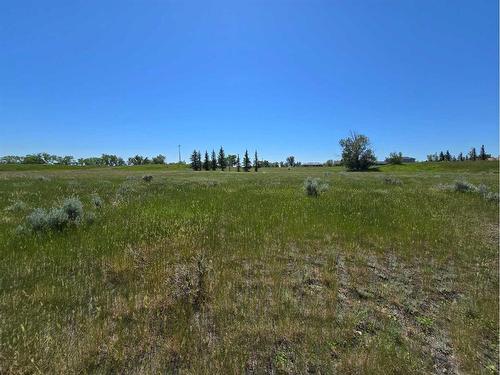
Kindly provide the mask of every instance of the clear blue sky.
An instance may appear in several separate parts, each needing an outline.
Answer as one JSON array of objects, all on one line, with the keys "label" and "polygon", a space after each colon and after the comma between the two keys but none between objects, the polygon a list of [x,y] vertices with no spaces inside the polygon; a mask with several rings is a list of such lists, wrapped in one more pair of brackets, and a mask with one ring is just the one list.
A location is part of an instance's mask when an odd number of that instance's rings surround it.
[{"label": "clear blue sky", "polygon": [[397,0],[209,1],[102,1],[42,1],[2,0],[0,4],[0,155],[44,152],[73,155],[77,157],[113,153],[126,157],[137,153],[145,155],[165,154],[170,162],[177,158],[177,144],[181,144],[185,159],[194,147],[202,151],[223,145],[229,154],[259,149],[261,157],[270,160],[283,160],[292,153],[299,161],[322,161],[339,158],[338,140],[352,130],[369,135],[379,160],[393,150],[424,159],[426,154],[443,149],[456,153],[484,143],[488,151],[498,155],[498,5],[496,0]]}]

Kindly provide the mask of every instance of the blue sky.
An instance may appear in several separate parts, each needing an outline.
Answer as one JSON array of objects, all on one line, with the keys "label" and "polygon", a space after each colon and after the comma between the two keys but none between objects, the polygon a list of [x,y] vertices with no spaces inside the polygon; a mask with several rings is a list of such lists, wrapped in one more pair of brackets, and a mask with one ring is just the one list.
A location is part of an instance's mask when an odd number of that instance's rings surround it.
[{"label": "blue sky", "polygon": [[322,161],[340,158],[339,140],[352,130],[369,135],[379,160],[396,150],[424,160],[426,154],[444,149],[456,153],[484,143],[488,151],[498,155],[498,5],[496,0],[407,0],[319,1],[315,0],[217,1],[37,1],[3,0],[0,4],[0,155],[39,152],[85,156],[113,153],[123,156],[165,154],[170,162],[177,158],[177,145],[181,143],[184,159],[194,147],[203,151],[224,145],[227,152],[234,153],[257,149],[265,160],[283,160],[290,154],[302,161]]}]

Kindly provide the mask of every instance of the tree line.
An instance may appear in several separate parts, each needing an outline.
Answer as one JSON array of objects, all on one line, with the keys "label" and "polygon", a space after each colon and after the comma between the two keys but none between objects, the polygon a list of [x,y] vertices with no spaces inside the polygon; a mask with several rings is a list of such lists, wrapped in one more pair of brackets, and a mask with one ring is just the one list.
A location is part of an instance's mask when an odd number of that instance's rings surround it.
[{"label": "tree line", "polygon": [[193,150],[190,159],[190,166],[195,171],[199,171],[203,170],[207,171],[212,170],[212,171],[219,170],[225,171],[227,169],[236,168],[237,172],[243,171],[248,172],[253,168],[257,172],[260,167],[265,166],[258,158],[258,154],[255,150],[253,164],[251,161],[247,150],[245,151],[242,162],[238,153],[237,155],[232,154],[226,155],[223,147],[221,146],[217,155],[213,149],[210,156],[207,150],[205,151],[203,159],[200,150]]},{"label": "tree line", "polygon": [[116,155],[108,154],[103,154],[99,157],[80,158],[76,159],[72,156],[69,155],[65,156],[52,155],[47,153],[38,153],[36,154],[30,154],[23,156],[8,155],[0,158],[0,164],[37,164],[60,165],[94,166],[115,166],[136,165],[159,164],[166,164],[166,157],[161,154],[151,158],[137,155],[130,157],[126,161],[122,158]]},{"label": "tree line", "polygon": [[445,152],[441,151],[437,153],[427,155],[427,161],[431,162],[454,161],[466,161],[487,160],[491,158],[491,154],[486,153],[484,145],[482,145],[478,154],[474,146],[465,156],[461,151],[457,156],[452,155],[448,150]]}]

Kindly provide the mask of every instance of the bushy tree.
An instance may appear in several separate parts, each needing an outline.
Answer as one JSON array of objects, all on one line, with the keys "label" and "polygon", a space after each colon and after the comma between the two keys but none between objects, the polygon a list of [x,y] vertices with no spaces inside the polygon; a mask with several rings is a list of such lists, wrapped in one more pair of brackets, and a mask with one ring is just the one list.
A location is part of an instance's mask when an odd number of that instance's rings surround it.
[{"label": "bushy tree", "polygon": [[251,163],[248,155],[248,151],[246,150],[244,155],[243,164],[243,169],[245,172],[249,172],[251,168]]},{"label": "bushy tree", "polygon": [[292,154],[292,156],[288,156],[286,159],[286,165],[290,167],[294,167],[295,165],[295,158]]},{"label": "bushy tree", "polygon": [[223,171],[224,171],[227,165],[227,163],[224,150],[222,146],[221,146],[219,151],[218,158],[218,162],[219,168]]},{"label": "bushy tree", "polygon": [[361,171],[366,170],[375,163],[376,159],[368,138],[364,135],[353,133],[348,137],[339,141],[340,145],[342,148],[342,163],[350,170]]},{"label": "bushy tree", "polygon": [[205,153],[203,165],[203,169],[206,171],[210,170],[210,164],[209,155],[207,151]]},{"label": "bushy tree", "polygon": [[152,162],[154,164],[165,164],[166,160],[166,157],[164,155],[160,154],[155,157],[153,157]]},{"label": "bushy tree", "polygon": [[387,157],[387,162],[390,164],[402,164],[403,158],[403,156],[401,152],[397,153],[398,152],[391,152],[389,155],[388,159]]},{"label": "bushy tree", "polygon": [[217,161],[215,152],[213,149],[211,157],[211,168],[214,172],[217,168]]}]

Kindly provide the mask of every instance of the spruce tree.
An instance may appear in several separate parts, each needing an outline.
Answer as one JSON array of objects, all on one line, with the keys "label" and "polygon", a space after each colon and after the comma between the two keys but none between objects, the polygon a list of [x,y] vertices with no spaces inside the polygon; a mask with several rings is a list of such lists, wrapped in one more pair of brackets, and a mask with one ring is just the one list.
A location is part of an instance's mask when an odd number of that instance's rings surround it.
[{"label": "spruce tree", "polygon": [[217,161],[215,152],[213,149],[211,157],[211,168],[214,172],[217,168]]},{"label": "spruce tree", "polygon": [[239,153],[237,156],[236,164],[237,168],[237,172],[240,172],[241,165],[240,160]]},{"label": "spruce tree", "polygon": [[487,155],[486,154],[484,145],[482,145],[480,151],[479,157],[481,160],[485,160],[487,159]]},{"label": "spruce tree", "polygon": [[224,171],[226,167],[227,163],[224,151],[222,145],[219,151],[218,160],[218,164],[221,170]]},{"label": "spruce tree", "polygon": [[469,153],[469,160],[476,161],[477,157],[477,155],[475,147],[473,147]]},{"label": "spruce tree", "polygon": [[257,151],[255,151],[254,164],[254,168],[255,172],[258,172],[258,161],[259,163],[258,158]]},{"label": "spruce tree", "polygon": [[208,152],[206,151],[205,153],[203,165],[203,169],[206,171],[210,170],[210,162]]},{"label": "spruce tree", "polygon": [[450,150],[447,150],[445,156],[445,160],[447,161],[451,161],[451,155],[449,151]]},{"label": "spruce tree", "polygon": [[191,168],[196,171],[197,170],[198,162],[198,152],[195,150],[194,150],[190,158],[191,163],[190,164]]},{"label": "spruce tree", "polygon": [[197,170],[200,171],[202,170],[202,162],[201,157],[201,153],[198,149],[197,156]]},{"label": "spruce tree", "polygon": [[441,151],[439,155],[439,161],[444,161],[445,159],[444,153]]},{"label": "spruce tree", "polygon": [[461,151],[458,156],[458,161],[464,161],[463,153]]},{"label": "spruce tree", "polygon": [[251,170],[251,165],[250,160],[248,155],[248,151],[246,150],[244,155],[243,164],[243,168],[245,172],[249,172],[250,168]]}]

